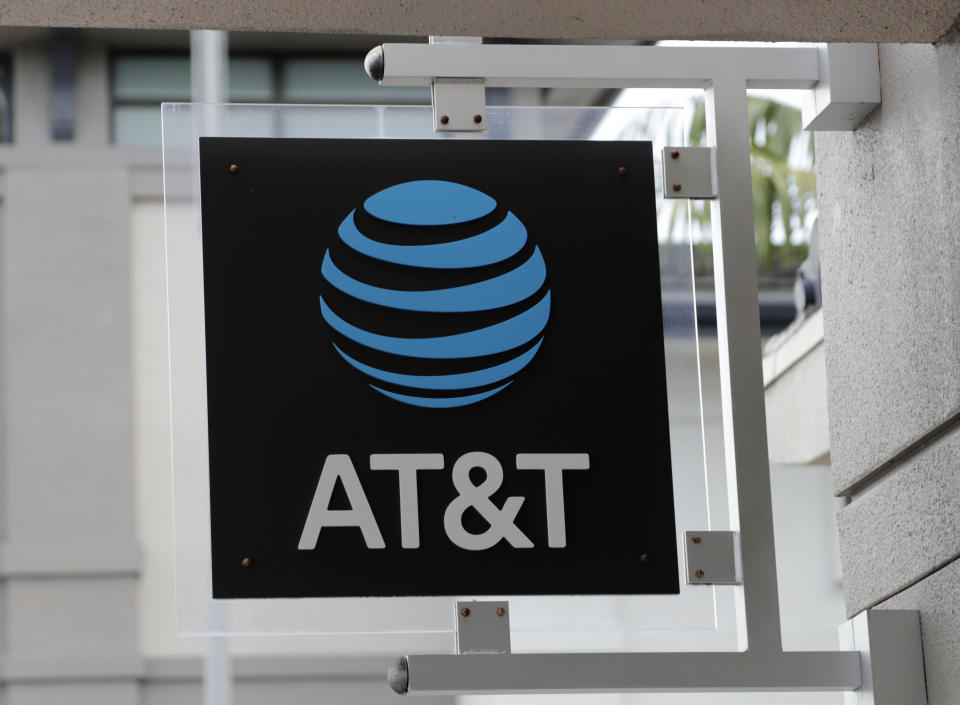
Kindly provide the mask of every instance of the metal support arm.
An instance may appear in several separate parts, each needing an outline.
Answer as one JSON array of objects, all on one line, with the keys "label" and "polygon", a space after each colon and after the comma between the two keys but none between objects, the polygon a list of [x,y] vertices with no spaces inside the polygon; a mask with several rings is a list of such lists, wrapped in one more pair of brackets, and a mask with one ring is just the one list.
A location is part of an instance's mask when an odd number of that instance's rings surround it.
[{"label": "metal support arm", "polygon": [[[876,44],[824,44],[806,47],[711,47],[488,45],[446,36],[430,45],[391,43],[373,48],[364,63],[369,75],[386,86],[434,85],[436,79],[479,80],[490,87],[707,88],[711,81],[720,77],[743,79],[747,88],[812,89],[803,101],[803,123],[806,130],[853,130],[881,101],[881,85]],[[476,130],[476,126],[468,122],[465,129]],[[443,131],[453,129],[444,123]]]},{"label": "metal support arm", "polygon": [[401,658],[388,675],[388,682],[397,693],[413,695],[622,692],[790,692],[845,691],[847,705],[926,705],[926,696],[919,616],[917,611],[867,610],[840,626],[840,642],[847,651],[821,652],[790,652],[768,651],[734,652],[514,654],[508,653],[463,653],[456,655],[415,655]]},{"label": "metal support arm", "polygon": [[385,86],[431,85],[435,78],[483,78],[487,87],[599,87],[704,88],[718,72],[746,77],[748,88],[813,88],[820,79],[819,57],[816,47],[789,48],[677,47],[638,46],[499,45],[453,42],[433,44],[385,44],[372,51],[381,53],[382,71],[378,80]]},{"label": "metal support arm", "polygon": [[394,673],[407,675],[390,680],[396,692],[413,695],[539,693],[634,692],[702,692],[853,691],[861,686],[860,655],[856,652],[796,652],[764,656],[725,652],[713,653],[680,652],[676,653],[590,653],[413,655],[405,657]]}]

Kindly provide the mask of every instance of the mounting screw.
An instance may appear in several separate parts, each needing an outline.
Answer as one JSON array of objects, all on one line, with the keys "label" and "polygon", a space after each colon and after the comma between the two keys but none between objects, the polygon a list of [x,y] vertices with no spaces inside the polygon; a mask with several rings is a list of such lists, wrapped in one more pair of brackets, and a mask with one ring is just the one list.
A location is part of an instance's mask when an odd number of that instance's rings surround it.
[{"label": "mounting screw", "polygon": [[648,563],[649,558],[648,554],[644,553],[640,555],[640,561],[644,563]]},{"label": "mounting screw", "polygon": [[241,566],[244,568],[249,568],[252,564],[252,560],[248,557],[244,557],[241,561]]},{"label": "mounting screw", "polygon": [[473,118],[473,121],[478,124],[482,122],[483,117],[479,114],[475,114]]},{"label": "mounting screw", "polygon": [[440,122],[445,125],[449,123],[449,116],[443,114],[440,118]]},{"label": "mounting screw", "polygon": [[703,578],[705,574],[703,570],[698,568],[695,572],[695,577],[699,579]]},{"label": "mounting screw", "polygon": [[702,537],[698,535],[694,535],[691,539],[693,543],[697,544],[701,543],[702,539]]},{"label": "mounting screw", "polygon": [[498,607],[496,610],[496,614],[501,617],[505,615],[506,610],[502,607]]},{"label": "mounting screw", "polygon": [[682,188],[681,184],[677,183],[674,183],[672,187],[674,192],[679,192]]},{"label": "mounting screw", "polygon": [[232,174],[237,174],[239,171],[239,166],[236,164],[231,164],[229,167],[229,172]]},{"label": "mounting screw", "polygon": [[624,176],[627,172],[627,170],[625,166],[620,166],[617,171],[619,175]]},{"label": "mounting screw", "polygon": [[680,154],[679,150],[673,150],[670,155],[672,159],[678,159],[680,155]]},{"label": "mounting screw", "polygon": [[468,617],[470,614],[470,609],[465,607],[460,610],[461,617]]}]

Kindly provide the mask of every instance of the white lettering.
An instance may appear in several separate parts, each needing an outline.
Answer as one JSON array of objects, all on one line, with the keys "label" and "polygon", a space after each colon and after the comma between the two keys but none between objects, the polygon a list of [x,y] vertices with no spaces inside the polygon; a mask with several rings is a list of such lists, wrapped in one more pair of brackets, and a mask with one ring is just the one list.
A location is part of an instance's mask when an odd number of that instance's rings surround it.
[{"label": "white lettering", "polygon": [[[459,495],[449,504],[443,518],[445,530],[454,545],[469,550],[486,550],[505,538],[514,548],[533,548],[533,542],[515,525],[514,521],[524,500],[524,497],[508,497],[501,510],[488,498],[502,486],[503,470],[499,461],[491,454],[480,452],[470,452],[460,457],[453,466],[452,480]],[[463,527],[463,515],[470,506],[474,508],[490,526],[482,534],[471,534]],[[480,468],[486,473],[482,484],[474,485],[469,476],[472,468]]]},{"label": "white lettering", "polygon": [[[318,541],[320,532],[323,527],[347,527],[354,526],[360,528],[365,542],[368,548],[379,549],[385,548],[385,543],[354,467],[348,455],[328,455],[322,469],[315,493],[298,546],[299,550],[314,550]],[[349,501],[351,508],[344,510],[330,510],[329,503],[338,477],[341,480]]]},{"label": "white lettering", "polygon": [[564,492],[562,474],[564,470],[589,470],[589,454],[558,454],[542,453],[540,454],[516,454],[516,466],[518,470],[543,470],[545,486],[548,537],[548,546],[552,548],[562,548],[566,546],[565,514]]},{"label": "white lettering", "polygon": [[417,471],[422,470],[442,470],[444,465],[443,454],[375,454],[370,456],[370,470],[396,470],[398,474],[400,513],[401,519],[401,548],[420,548],[420,538]]},{"label": "white lettering", "polygon": [[[450,474],[457,495],[446,508],[443,518],[444,529],[450,541],[460,548],[473,551],[487,550],[505,539],[513,548],[532,548],[534,544],[515,523],[525,498],[521,496],[507,496],[500,508],[490,499],[502,486],[504,478],[503,467],[497,458],[486,452],[468,452],[456,460]],[[350,456],[341,454],[326,456],[298,545],[299,550],[312,550],[316,548],[323,527],[355,527],[360,529],[367,549],[384,549],[385,542]],[[420,548],[420,528],[418,472],[426,470],[443,470],[444,456],[438,453],[414,454],[373,454],[369,456],[371,471],[397,471],[402,549]],[[587,453],[522,453],[516,455],[516,470],[541,470],[544,474],[548,547],[564,548],[567,544],[563,471],[590,469],[590,459]],[[464,526],[464,514],[471,508],[489,525],[481,534],[470,533]],[[338,477],[343,485],[350,508],[335,510],[329,507]],[[469,475],[474,468],[484,471],[484,479],[476,485]]]}]

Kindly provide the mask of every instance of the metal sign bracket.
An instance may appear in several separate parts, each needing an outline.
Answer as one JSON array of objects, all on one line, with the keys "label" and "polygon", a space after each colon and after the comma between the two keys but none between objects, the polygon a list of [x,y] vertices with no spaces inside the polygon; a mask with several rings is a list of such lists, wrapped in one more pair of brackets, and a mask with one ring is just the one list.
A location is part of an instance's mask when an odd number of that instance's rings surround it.
[{"label": "metal sign bracket", "polygon": [[815,131],[847,131],[853,129],[881,103],[878,47],[872,44],[820,44],[817,49],[820,72],[820,79],[815,88],[804,95],[802,105],[802,122],[804,130]]},{"label": "metal sign bracket", "polygon": [[510,635],[509,606],[506,601],[463,601],[456,604],[457,632],[457,643],[458,653],[463,654],[477,653],[496,654],[510,653]]},{"label": "metal sign bracket", "polygon": [[[421,694],[514,693],[847,691],[848,702],[869,705],[926,703],[918,614],[868,610],[843,627],[853,636],[847,650],[791,652],[782,649],[762,371],[747,104],[747,88],[806,90],[810,94],[803,122],[811,129],[853,129],[880,102],[877,45],[732,47],[485,45],[477,38],[432,37],[430,44],[387,44],[373,49],[367,57],[368,73],[385,86],[432,86],[436,129],[443,131],[483,130],[487,119],[481,108],[484,87],[700,88],[705,90],[706,148],[670,148],[663,158],[667,197],[711,199],[725,457],[731,506],[731,532],[695,532],[687,540],[705,553],[688,551],[688,569],[703,570],[704,583],[720,584],[712,576],[732,578],[737,602],[739,652],[478,653],[464,649],[479,640],[482,647],[509,645],[509,638],[484,636],[465,623],[483,603],[460,603],[457,610],[470,609],[470,617],[458,616],[460,654],[409,655],[399,660],[387,679],[399,693]],[[884,674],[891,653],[900,653],[896,682]],[[478,629],[489,627],[486,616]]]},{"label": "metal sign bracket", "polygon": [[687,585],[742,585],[742,565],[739,533],[732,531],[686,531],[684,537],[684,551]]},{"label": "metal sign bracket", "polygon": [[847,705],[923,705],[927,702],[921,649],[919,615],[918,611],[868,610],[841,627],[841,644],[850,650],[831,652],[776,652],[751,650],[746,652],[604,653],[491,653],[411,655],[398,660],[388,673],[388,683],[397,693],[416,695],[620,692],[711,692],[844,691]]},{"label": "metal sign bracket", "polygon": [[710,147],[664,147],[661,154],[663,173],[663,197],[669,199],[691,198],[696,199],[715,199],[717,195],[716,160],[716,150]]},{"label": "metal sign bracket", "polygon": [[919,612],[911,610],[878,610],[868,609],[839,627],[839,643],[841,648],[860,653],[863,684],[858,692],[845,694],[845,705],[923,705],[927,704]]},{"label": "metal sign bracket", "polygon": [[[431,93],[433,110],[434,130],[438,132],[474,132],[486,130],[486,106],[484,82],[482,78],[456,78],[434,77],[431,86]],[[482,44],[482,37],[457,37],[431,36],[429,40],[430,44]]]}]

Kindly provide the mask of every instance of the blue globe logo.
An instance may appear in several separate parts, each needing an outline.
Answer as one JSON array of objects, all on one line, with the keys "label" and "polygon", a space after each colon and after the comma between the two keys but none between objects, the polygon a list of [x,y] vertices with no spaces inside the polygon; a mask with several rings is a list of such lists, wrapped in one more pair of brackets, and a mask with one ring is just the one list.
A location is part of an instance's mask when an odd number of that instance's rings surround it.
[{"label": "blue globe logo", "polygon": [[365,375],[372,389],[403,404],[431,408],[461,407],[485,400],[511,385],[515,376],[533,360],[542,344],[551,306],[545,263],[539,247],[528,241],[526,228],[516,216],[484,192],[452,181],[420,180],[392,185],[367,198],[362,207],[351,211],[339,225],[337,241],[324,253],[321,269],[323,284],[320,302],[322,315],[330,330],[335,351],[351,367]]}]

